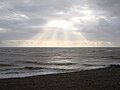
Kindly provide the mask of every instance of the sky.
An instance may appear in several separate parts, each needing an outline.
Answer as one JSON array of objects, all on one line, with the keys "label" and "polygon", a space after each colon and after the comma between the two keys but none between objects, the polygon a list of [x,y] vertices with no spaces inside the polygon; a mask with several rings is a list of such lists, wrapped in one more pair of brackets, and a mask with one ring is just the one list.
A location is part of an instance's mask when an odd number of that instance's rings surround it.
[{"label": "sky", "polygon": [[120,40],[119,42],[120,36],[120,0],[0,0],[0,47],[53,47],[119,47],[120,45]]}]

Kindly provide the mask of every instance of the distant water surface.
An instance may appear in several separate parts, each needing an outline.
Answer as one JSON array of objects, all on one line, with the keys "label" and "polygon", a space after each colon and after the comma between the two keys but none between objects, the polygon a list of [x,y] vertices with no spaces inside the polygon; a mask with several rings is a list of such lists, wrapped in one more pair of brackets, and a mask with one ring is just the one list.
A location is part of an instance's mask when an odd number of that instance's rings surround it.
[{"label": "distant water surface", "polygon": [[0,48],[0,78],[7,78],[20,77],[24,77],[29,76],[46,74],[61,73],[76,71],[91,69],[94,69],[104,67],[111,64],[120,64],[120,48]]}]

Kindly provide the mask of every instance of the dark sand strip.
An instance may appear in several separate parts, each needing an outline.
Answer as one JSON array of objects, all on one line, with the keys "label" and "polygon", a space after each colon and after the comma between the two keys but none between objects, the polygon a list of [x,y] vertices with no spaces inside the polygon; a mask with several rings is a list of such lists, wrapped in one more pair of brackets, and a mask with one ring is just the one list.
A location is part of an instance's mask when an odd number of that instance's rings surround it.
[{"label": "dark sand strip", "polygon": [[0,90],[120,90],[120,66],[118,65],[112,65],[110,66],[105,68],[93,70],[89,70],[77,72],[68,73],[60,74],[48,75],[44,75],[24,78],[4,79],[0,79]]}]

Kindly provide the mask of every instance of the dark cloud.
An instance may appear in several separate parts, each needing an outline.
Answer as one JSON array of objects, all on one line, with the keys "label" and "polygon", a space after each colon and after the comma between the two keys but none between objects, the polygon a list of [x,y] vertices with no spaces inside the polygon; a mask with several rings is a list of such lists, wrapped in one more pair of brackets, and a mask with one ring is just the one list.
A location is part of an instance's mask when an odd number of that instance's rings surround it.
[{"label": "dark cloud", "polygon": [[88,6],[93,9],[97,11],[98,10],[105,13],[105,15],[112,16],[120,16],[119,7],[120,9],[120,0],[88,0]]}]

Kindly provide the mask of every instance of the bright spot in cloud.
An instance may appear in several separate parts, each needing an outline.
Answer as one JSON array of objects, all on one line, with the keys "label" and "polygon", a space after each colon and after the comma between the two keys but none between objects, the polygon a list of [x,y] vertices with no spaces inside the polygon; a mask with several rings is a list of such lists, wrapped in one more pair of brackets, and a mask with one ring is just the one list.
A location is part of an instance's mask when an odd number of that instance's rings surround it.
[{"label": "bright spot in cloud", "polygon": [[0,33],[2,33],[6,32],[6,30],[2,28],[0,28]]},{"label": "bright spot in cloud", "polygon": [[81,16],[81,20],[85,21],[94,20],[96,16],[93,12],[94,11],[92,11],[88,9],[81,11],[81,13],[85,15],[82,17]]},{"label": "bright spot in cloud", "polygon": [[22,21],[30,19],[29,18],[29,17],[23,14],[22,14],[15,13],[10,15],[2,17],[1,16],[2,19],[11,20],[18,20]]},{"label": "bright spot in cloud", "polygon": [[88,21],[93,19],[89,16],[85,16],[81,18],[83,21]]},{"label": "bright spot in cloud", "polygon": [[90,10],[84,10],[80,12],[84,14],[87,15],[91,15],[93,12]]},{"label": "bright spot in cloud", "polygon": [[76,23],[79,23],[80,22],[80,18],[78,17],[74,17],[70,19],[68,19]]},{"label": "bright spot in cloud", "polygon": [[[77,24],[80,24],[81,21],[86,21],[87,22],[88,21],[99,20],[99,15],[97,15],[94,11],[87,7],[84,7],[81,11],[81,7],[75,7],[71,9],[71,13],[75,16],[73,17],[71,17],[70,20]],[[76,14],[73,14],[74,13]]]},{"label": "bright spot in cloud", "polygon": [[55,14],[60,15],[64,14],[64,12],[58,12]]},{"label": "bright spot in cloud", "polygon": [[63,20],[53,20],[49,22],[44,26],[49,27],[55,28],[68,29],[77,29],[73,27],[74,23],[71,21]]},{"label": "bright spot in cloud", "polygon": [[24,0],[25,3],[29,3],[31,1],[29,0]]}]

